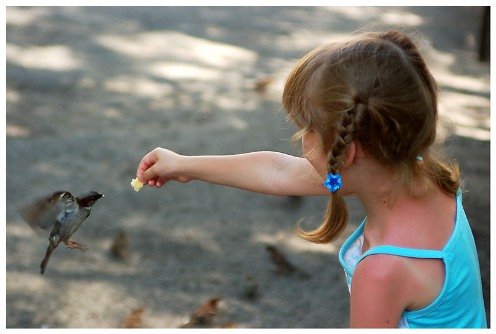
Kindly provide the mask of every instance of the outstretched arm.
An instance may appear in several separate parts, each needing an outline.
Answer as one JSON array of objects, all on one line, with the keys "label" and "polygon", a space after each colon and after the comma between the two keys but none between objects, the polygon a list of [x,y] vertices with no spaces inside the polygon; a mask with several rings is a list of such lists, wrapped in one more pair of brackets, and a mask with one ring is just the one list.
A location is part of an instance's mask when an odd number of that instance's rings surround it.
[{"label": "outstretched arm", "polygon": [[266,151],[233,155],[213,156],[184,156],[163,148],[156,148],[142,158],[137,170],[137,177],[146,185],[160,187],[171,180],[182,182],[188,182],[192,180],[198,180],[215,184],[233,187],[259,193],[275,195],[327,195],[328,193],[322,184],[322,179],[307,159],[276,152]]}]

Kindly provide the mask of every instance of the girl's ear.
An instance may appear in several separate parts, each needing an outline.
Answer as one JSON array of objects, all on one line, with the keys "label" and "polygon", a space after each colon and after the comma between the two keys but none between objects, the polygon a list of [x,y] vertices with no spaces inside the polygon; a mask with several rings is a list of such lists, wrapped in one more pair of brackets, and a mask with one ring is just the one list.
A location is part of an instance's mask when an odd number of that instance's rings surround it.
[{"label": "girl's ear", "polygon": [[355,140],[352,140],[348,147],[348,149],[346,153],[346,157],[343,166],[342,164],[342,168],[346,168],[352,165],[355,160],[359,143]]}]

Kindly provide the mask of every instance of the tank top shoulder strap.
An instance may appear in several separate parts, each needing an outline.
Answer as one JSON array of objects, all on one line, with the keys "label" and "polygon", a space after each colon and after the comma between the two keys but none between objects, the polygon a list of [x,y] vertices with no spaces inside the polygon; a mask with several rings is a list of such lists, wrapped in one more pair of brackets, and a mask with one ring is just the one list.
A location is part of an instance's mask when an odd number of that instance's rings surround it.
[{"label": "tank top shoulder strap", "polygon": [[366,252],[359,258],[358,262],[371,255],[380,254],[392,255],[405,257],[423,259],[443,259],[446,255],[457,236],[458,232],[458,218],[462,209],[462,190],[459,188],[456,194],[457,208],[457,217],[453,233],[444,249],[442,250],[417,249],[400,247],[387,245],[383,245],[375,247],[371,249]]},{"label": "tank top shoulder strap", "polygon": [[384,245],[375,247],[369,250],[360,257],[359,262],[368,256],[378,254],[382,254],[399,256],[412,258],[425,259],[443,259],[444,255],[443,251],[437,250],[413,249],[409,248],[405,248],[393,246]]}]

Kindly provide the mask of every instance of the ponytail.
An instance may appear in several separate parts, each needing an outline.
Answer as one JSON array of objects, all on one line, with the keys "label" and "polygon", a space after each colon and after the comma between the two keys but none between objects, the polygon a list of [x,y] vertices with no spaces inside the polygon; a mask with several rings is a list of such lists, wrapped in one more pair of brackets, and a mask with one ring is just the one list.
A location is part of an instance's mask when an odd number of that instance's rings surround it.
[{"label": "ponytail", "polygon": [[343,197],[338,190],[330,195],[326,211],[321,226],[314,230],[309,232],[303,231],[299,225],[298,228],[298,235],[304,239],[316,243],[328,243],[334,241],[343,233],[346,228],[348,220],[348,211]]}]

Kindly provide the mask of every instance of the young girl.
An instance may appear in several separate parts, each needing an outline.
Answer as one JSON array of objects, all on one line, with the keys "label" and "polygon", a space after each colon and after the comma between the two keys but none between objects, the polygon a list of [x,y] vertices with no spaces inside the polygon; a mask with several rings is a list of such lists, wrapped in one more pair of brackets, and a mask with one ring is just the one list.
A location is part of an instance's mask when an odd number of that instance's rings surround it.
[{"label": "young girl", "polygon": [[197,180],[273,195],[328,195],[329,203],[322,225],[314,231],[298,231],[302,237],[315,243],[327,243],[336,239],[346,227],[348,215],[343,196],[358,195],[366,213],[366,219],[343,245],[339,257],[346,274],[351,296],[350,327],[487,327],[477,255],[474,240],[462,206],[459,172],[456,165],[447,163],[436,157],[431,147],[435,140],[438,115],[436,83],[413,42],[401,32],[390,31],[383,33],[368,33],[340,43],[324,45],[312,51],[300,60],[287,79],[282,98],[283,105],[290,118],[300,130],[294,137],[302,140],[303,158],[275,152],[257,152],[226,156],[184,156],[159,147],[144,156],[137,169],[137,176],[143,183],[160,188],[170,180],[182,182]]}]

